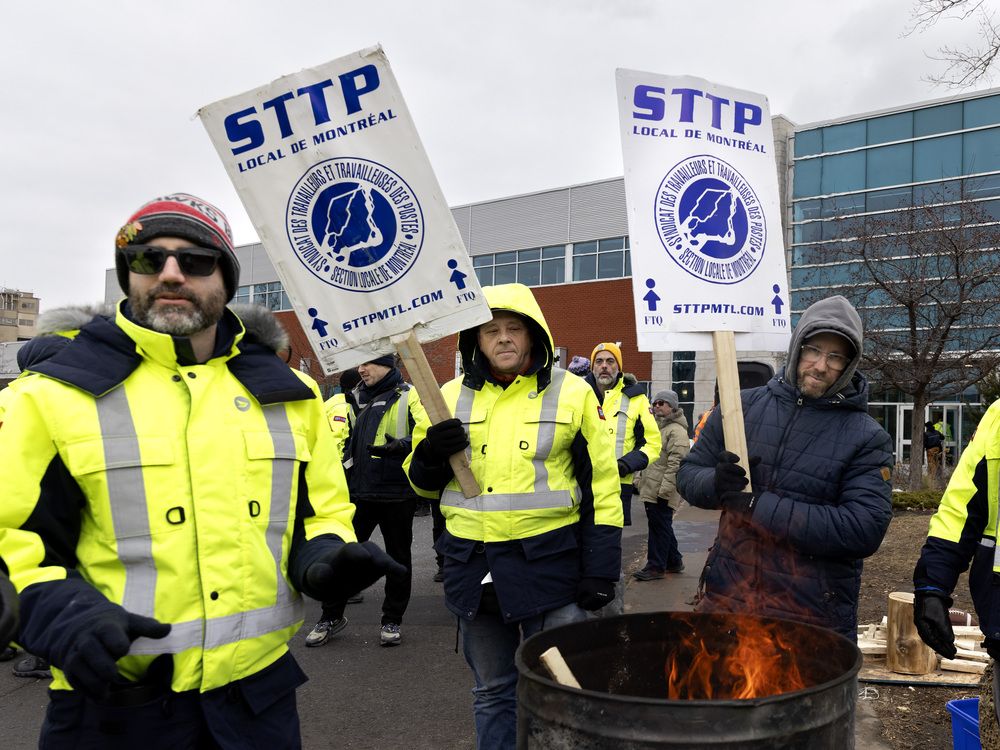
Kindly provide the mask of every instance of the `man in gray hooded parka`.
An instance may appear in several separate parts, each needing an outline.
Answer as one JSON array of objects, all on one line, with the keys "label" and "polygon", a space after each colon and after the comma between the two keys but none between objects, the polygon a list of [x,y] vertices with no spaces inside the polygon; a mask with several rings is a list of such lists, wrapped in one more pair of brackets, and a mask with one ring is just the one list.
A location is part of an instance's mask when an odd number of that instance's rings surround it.
[{"label": "man in gray hooded parka", "polygon": [[686,500],[697,507],[722,509],[718,535],[703,572],[704,593],[697,610],[750,613],[785,618],[825,626],[856,641],[857,606],[863,559],[877,551],[891,520],[891,479],[893,460],[890,436],[867,414],[868,384],[857,368],[862,355],[863,337],[861,318],[845,297],[835,296],[814,303],[802,315],[792,337],[786,367],[762,387],[741,391],[751,474],[751,488],[735,455],[725,450],[720,410],[714,411],[678,474],[678,490]]}]

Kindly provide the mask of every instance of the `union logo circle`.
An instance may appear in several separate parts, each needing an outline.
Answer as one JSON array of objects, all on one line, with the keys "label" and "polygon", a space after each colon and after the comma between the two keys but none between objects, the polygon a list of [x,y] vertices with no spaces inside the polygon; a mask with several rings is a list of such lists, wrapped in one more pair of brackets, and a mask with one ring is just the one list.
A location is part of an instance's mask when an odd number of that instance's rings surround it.
[{"label": "union logo circle", "polygon": [[686,158],[670,169],[661,181],[654,199],[654,218],[657,234],[664,248],[673,261],[687,273],[709,283],[734,284],[748,277],[760,264],[766,243],[766,225],[761,204],[749,182],[730,164],[714,156],[703,154]]},{"label": "union logo circle", "polygon": [[404,276],[414,264],[423,244],[424,224],[422,209],[412,189],[398,173],[379,163],[358,157],[337,157],[314,164],[299,179],[291,190],[286,209],[286,230],[290,245],[299,261],[317,278],[327,284],[347,291],[370,292],[390,286]]}]

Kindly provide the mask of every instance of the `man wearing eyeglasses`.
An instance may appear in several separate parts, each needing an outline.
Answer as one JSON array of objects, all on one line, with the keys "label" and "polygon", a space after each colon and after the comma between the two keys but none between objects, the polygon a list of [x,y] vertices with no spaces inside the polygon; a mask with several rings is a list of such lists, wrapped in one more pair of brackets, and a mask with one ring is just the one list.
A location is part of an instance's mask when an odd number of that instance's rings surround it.
[{"label": "man wearing eyeglasses", "polygon": [[722,509],[717,540],[706,562],[700,611],[744,612],[785,618],[828,627],[856,641],[857,606],[863,559],[877,551],[891,520],[892,445],[888,434],[867,413],[868,383],[857,369],[864,348],[860,315],[843,296],[820,300],[804,311],[793,334],[786,367],[762,387],[741,391],[745,430],[750,460],[751,488],[735,454],[725,451],[720,410],[714,410],[678,474],[678,490],[693,506]]},{"label": "man wearing eyeglasses", "polygon": [[225,305],[235,292],[240,272],[228,223],[219,209],[191,195],[177,193],[147,203],[128,219],[116,238],[116,274],[126,296],[112,316],[98,315],[68,335],[73,339],[39,365],[10,402],[1,436],[0,554],[20,595],[21,621],[18,642],[51,663],[54,678],[40,744],[47,748],[300,747],[295,690],[307,679],[286,648],[303,619],[300,591],[321,599],[353,594],[399,566],[374,544],[356,544],[343,470],[315,383],[275,356],[288,342],[272,315],[239,317]]}]

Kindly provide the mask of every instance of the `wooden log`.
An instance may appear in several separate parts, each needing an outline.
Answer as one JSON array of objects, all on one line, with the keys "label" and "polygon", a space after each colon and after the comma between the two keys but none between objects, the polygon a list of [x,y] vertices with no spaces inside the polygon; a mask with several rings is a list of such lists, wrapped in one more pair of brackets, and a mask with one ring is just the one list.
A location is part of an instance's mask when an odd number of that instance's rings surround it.
[{"label": "wooden log", "polygon": [[964,660],[987,663],[991,658],[987,652],[973,649],[966,649],[960,647],[956,649],[956,658]]},{"label": "wooden log", "polygon": [[867,656],[885,656],[887,652],[887,645],[885,641],[879,641],[863,639],[859,639],[857,644],[860,651]]},{"label": "wooden log", "polygon": [[936,669],[938,658],[934,651],[923,642],[917,633],[913,620],[914,604],[914,594],[906,592],[892,592],[888,596],[887,645],[886,663],[889,670],[897,673],[917,675],[928,674]]},{"label": "wooden log", "polygon": [[[735,344],[735,335],[733,331],[713,331],[713,345],[716,359],[717,377],[720,398],[719,407],[722,415],[724,439],[726,449],[740,457],[739,464],[746,470],[748,481],[750,476],[748,453],[742,408]],[[752,492],[752,485],[748,482],[744,492]]]}]

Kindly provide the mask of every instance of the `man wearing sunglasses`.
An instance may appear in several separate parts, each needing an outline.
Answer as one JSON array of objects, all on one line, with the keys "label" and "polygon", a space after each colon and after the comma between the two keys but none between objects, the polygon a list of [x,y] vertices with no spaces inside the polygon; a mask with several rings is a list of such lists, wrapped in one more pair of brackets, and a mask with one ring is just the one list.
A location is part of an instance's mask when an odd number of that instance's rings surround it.
[{"label": "man wearing sunglasses", "polygon": [[399,566],[372,543],[356,544],[343,469],[316,384],[275,356],[288,340],[270,313],[238,316],[225,305],[235,292],[240,273],[227,220],[219,209],[189,194],[174,194],[148,202],[129,218],[116,237],[116,277],[126,295],[113,316],[98,315],[68,335],[73,339],[38,365],[8,405],[0,440],[0,478],[5,494],[0,509],[0,551],[21,600],[19,643],[51,663],[54,678],[40,744],[47,748],[300,747],[295,689],[307,679],[288,651],[287,642],[303,623],[300,591],[319,599],[352,595]]},{"label": "man wearing sunglasses", "polygon": [[825,626],[856,641],[857,606],[863,559],[877,551],[891,520],[891,479],[894,463],[890,437],[867,412],[868,383],[857,369],[863,350],[862,320],[843,296],[820,300],[803,312],[792,337],[786,367],[762,387],[741,391],[747,445],[750,456],[751,488],[735,454],[725,451],[720,410],[714,410],[678,474],[678,490],[690,504],[705,508],[722,508],[718,535],[703,572],[704,593],[699,611],[745,612],[780,617]]}]

